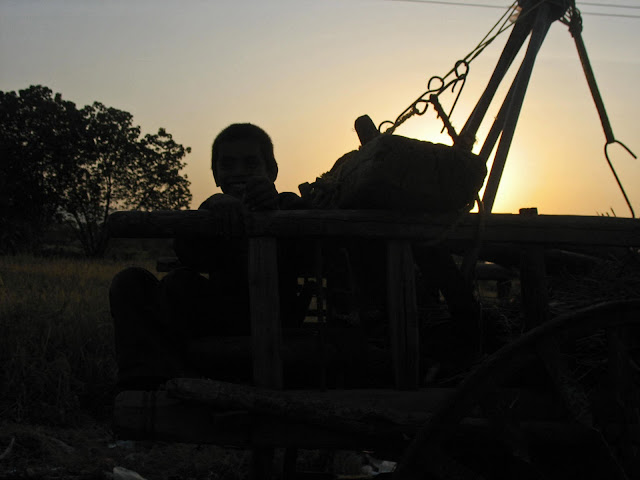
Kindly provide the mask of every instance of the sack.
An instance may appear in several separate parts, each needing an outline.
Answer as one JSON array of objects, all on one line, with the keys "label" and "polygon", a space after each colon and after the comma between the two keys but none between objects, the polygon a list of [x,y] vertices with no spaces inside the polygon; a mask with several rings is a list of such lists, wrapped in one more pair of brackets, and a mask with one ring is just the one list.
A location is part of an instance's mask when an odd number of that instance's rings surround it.
[{"label": "sack", "polygon": [[444,145],[393,135],[380,135],[357,150],[348,153],[336,161],[332,169],[311,185],[312,204],[319,208],[360,209],[382,209],[415,210],[435,213],[465,211],[470,210],[487,174],[485,163],[475,154]]}]

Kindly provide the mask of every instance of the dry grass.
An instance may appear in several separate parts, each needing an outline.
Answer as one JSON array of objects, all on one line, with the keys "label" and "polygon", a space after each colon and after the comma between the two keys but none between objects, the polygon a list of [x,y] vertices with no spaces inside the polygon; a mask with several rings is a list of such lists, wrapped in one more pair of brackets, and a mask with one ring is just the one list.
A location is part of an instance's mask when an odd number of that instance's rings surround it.
[{"label": "dry grass", "polygon": [[[30,256],[6,256],[0,259],[0,416],[14,420],[61,424],[73,423],[79,412],[108,415],[112,404],[116,367],[113,352],[113,334],[108,302],[108,290],[112,277],[120,270],[133,262],[55,258],[42,258]],[[640,297],[640,268],[636,254],[604,262],[588,275],[558,275],[550,278],[552,307],[555,314],[604,300]],[[495,310],[495,315],[510,324],[519,322],[517,285],[513,287],[511,301],[495,303],[495,299],[485,298],[485,306]],[[136,262],[153,271],[154,265],[150,259]],[[495,297],[489,291],[484,297]]]},{"label": "dry grass", "polygon": [[[102,473],[118,465],[133,469],[151,478],[243,478],[248,460],[246,452],[205,447],[154,443],[128,450],[124,446],[112,447],[110,430],[102,423],[91,436],[78,429],[63,429],[59,426],[73,427],[89,416],[104,420],[110,417],[113,400],[116,367],[113,351],[113,334],[108,302],[108,288],[113,275],[129,264],[124,262],[54,258],[46,259],[28,256],[0,257],[0,404],[0,453],[14,437],[17,445],[9,460],[0,466],[0,478],[4,468],[15,472],[39,462],[50,470],[81,471],[75,478],[103,478]],[[640,268],[636,254],[604,262],[587,275],[563,274],[550,278],[554,314],[603,300],[640,297]],[[576,368],[580,378],[600,368],[601,337],[594,335],[583,340],[577,349]],[[517,289],[515,284],[512,298],[498,303],[492,290],[481,291],[487,302],[504,323],[517,322],[519,314]],[[359,457],[348,456],[344,459],[329,459],[339,471],[360,471]],[[304,467],[317,467],[328,460],[309,455],[301,460]],[[153,271],[151,261],[143,261],[140,265]],[[55,426],[29,428],[26,423]]]},{"label": "dry grass", "polygon": [[615,300],[620,300],[640,298],[640,253],[636,250],[630,250],[604,259],[586,274],[566,273],[560,273],[550,279],[551,297],[551,303],[552,311],[556,314],[564,313],[571,310],[600,302]]},{"label": "dry grass", "polygon": [[29,256],[0,256],[0,275],[2,279],[0,290],[0,416],[19,421],[32,421],[61,424],[73,423],[81,411],[97,414],[110,403],[116,368],[113,353],[113,334],[108,302],[108,290],[112,276],[126,265],[122,262],[52,258],[46,259]]}]

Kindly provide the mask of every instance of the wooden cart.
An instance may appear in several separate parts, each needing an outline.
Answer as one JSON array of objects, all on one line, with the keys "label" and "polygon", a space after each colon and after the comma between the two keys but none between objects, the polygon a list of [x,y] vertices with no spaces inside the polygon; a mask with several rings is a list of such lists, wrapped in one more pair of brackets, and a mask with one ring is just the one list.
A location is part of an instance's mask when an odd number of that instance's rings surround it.
[{"label": "wooden cart", "polygon": [[[602,217],[493,214],[484,218],[483,244],[517,248],[522,258],[519,270],[525,331],[518,338],[490,354],[448,387],[425,386],[421,347],[416,294],[412,244],[438,241],[463,251],[477,245],[478,214],[466,214],[452,226],[452,217],[383,211],[333,211],[311,210],[261,213],[246,216],[243,223],[225,230],[212,212],[198,211],[118,212],[109,217],[110,233],[116,237],[173,237],[186,234],[248,236],[252,334],[245,342],[244,354],[253,364],[253,384],[239,385],[200,379],[174,379],[158,392],[124,391],[116,399],[115,426],[121,436],[235,446],[254,449],[254,478],[269,478],[273,469],[273,448],[286,448],[282,478],[296,478],[295,449],[330,449],[373,450],[384,458],[399,461],[393,478],[578,478],[637,478],[640,433],[637,371],[633,371],[633,353],[640,320],[640,298],[598,303],[550,319],[545,268],[545,251],[552,248],[611,247],[636,251],[640,243],[640,220]],[[326,318],[310,324],[305,337],[281,329],[277,287],[277,242],[283,238],[313,242],[321,250],[325,241],[381,239],[387,246],[387,289],[388,335],[387,359],[395,382],[383,388],[328,388],[319,381],[316,388],[292,390],[283,385],[283,373],[291,363],[308,362],[311,377],[334,361],[347,368],[347,362],[373,358],[356,336],[334,331]],[[608,346],[601,352],[608,368],[608,386],[594,393],[586,391],[567,365],[562,346],[568,338],[589,336],[603,330]],[[519,375],[537,361],[549,375],[550,382],[534,385],[518,381]],[[318,264],[316,284],[322,286],[322,267]]]},{"label": "wooden cart", "polygon": [[[423,115],[432,104],[459,151],[471,152],[480,126],[501,83],[526,39],[530,38],[523,60],[477,157],[486,163],[495,151],[480,207],[485,214],[431,215],[393,211],[314,210],[264,213],[247,216],[242,224],[225,227],[211,212],[121,212],[110,216],[110,234],[123,237],[174,237],[179,235],[248,236],[252,335],[229,350],[220,341],[214,349],[252,363],[253,384],[240,386],[193,379],[174,379],[163,392],[123,392],[116,401],[116,426],[126,435],[241,446],[254,449],[254,478],[270,478],[273,447],[288,448],[282,476],[296,479],[295,448],[332,448],[371,449],[399,462],[392,476],[399,479],[448,478],[640,478],[638,449],[640,442],[638,368],[634,358],[640,320],[640,298],[624,298],[575,309],[551,319],[545,263],[550,249],[627,248],[636,263],[640,241],[640,220],[623,218],[533,215],[527,209],[520,216],[491,213],[537,54],[553,21],[569,26],[605,133],[605,155],[633,217],[634,210],[607,155],[607,147],[615,142],[634,154],[614,137],[581,36],[581,18],[573,0],[520,1],[509,9],[497,34],[489,35],[444,77],[433,77],[426,91],[392,122],[383,122],[377,129],[367,116],[356,120],[356,129],[363,145],[383,132],[389,134],[413,115]],[[434,335],[431,345],[448,341],[421,328],[417,303],[412,247],[419,243],[448,245],[465,255],[465,274],[471,278],[479,255],[479,241],[486,247],[517,253],[523,324],[522,334],[488,356],[446,388],[425,387],[424,336]],[[346,240],[366,241],[375,239],[386,243],[386,277],[388,330],[385,349],[373,351],[354,331],[337,331],[323,313],[323,245]],[[320,317],[303,335],[281,329],[277,285],[277,243],[290,238],[315,243],[318,259],[314,271]],[[446,113],[438,97],[449,90],[460,95],[471,62],[500,33],[507,30],[512,21],[513,29],[486,88],[460,132],[456,132],[449,117],[458,99]],[[597,335],[602,342],[600,363],[607,368],[601,388],[588,387],[573,374],[565,349],[572,339]],[[392,380],[381,389],[353,389],[349,381],[333,389],[322,379],[331,364],[356,372],[375,363],[379,376],[388,370]],[[314,390],[290,391],[283,380],[290,365],[307,368],[321,379]],[[537,359],[550,381],[531,386],[529,365]]]}]

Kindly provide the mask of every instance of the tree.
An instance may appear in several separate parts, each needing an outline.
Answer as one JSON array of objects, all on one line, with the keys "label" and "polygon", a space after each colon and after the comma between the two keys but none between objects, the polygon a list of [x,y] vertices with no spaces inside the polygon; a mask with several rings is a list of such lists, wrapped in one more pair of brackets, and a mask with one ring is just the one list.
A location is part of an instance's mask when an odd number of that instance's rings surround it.
[{"label": "tree", "polygon": [[134,125],[132,114],[96,102],[79,110],[72,102],[63,101],[60,94],[53,95],[47,87],[33,86],[19,92],[0,93],[0,227],[1,233],[0,250],[21,244],[25,238],[34,240],[47,224],[55,218],[64,220],[73,227],[87,255],[100,257],[104,252],[107,243],[106,222],[109,213],[117,209],[174,209],[188,207],[191,200],[188,178],[179,172],[186,165],[181,161],[191,150],[175,142],[167,131],[161,128],[157,134],[141,136],[140,127]]},{"label": "tree", "polygon": [[107,240],[106,221],[110,212],[119,209],[135,209],[142,210],[187,208],[191,200],[188,177],[180,175],[180,171],[185,165],[181,161],[190,150],[175,142],[163,128],[157,134],[140,137],[140,128],[133,125],[133,117],[128,113],[96,102],[92,105],[85,107],[82,112],[86,123],[87,137],[82,161],[78,167],[79,179],[78,184],[65,191],[62,209],[64,216],[74,228],[87,254],[91,256],[101,256],[104,252]]},{"label": "tree", "polygon": [[59,192],[73,183],[75,167],[83,137],[84,123],[81,113],[72,102],[63,100],[60,94],[54,95],[48,87],[32,86],[19,92],[0,92],[0,250],[19,250],[38,241],[44,229],[53,219],[60,205]]}]

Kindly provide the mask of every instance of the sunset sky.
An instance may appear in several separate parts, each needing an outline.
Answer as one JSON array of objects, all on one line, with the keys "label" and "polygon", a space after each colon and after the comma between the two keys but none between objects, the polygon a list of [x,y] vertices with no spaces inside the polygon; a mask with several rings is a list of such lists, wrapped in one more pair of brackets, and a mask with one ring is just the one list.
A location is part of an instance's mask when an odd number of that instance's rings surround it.
[{"label": "sunset sky", "polygon": [[[337,158],[360,144],[352,125],[358,116],[368,113],[376,124],[394,118],[424,91],[431,75],[444,75],[482,39],[509,6],[508,0],[457,0],[453,6],[434,2],[387,0],[275,0],[271,1],[155,0],[0,0],[0,91],[20,90],[31,85],[45,85],[80,107],[97,101],[131,113],[144,133],[156,133],[159,127],[167,128],[177,142],[192,148],[186,172],[192,183],[193,208],[217,190],[210,171],[210,147],[215,134],[232,122],[250,122],[262,126],[272,137],[280,167],[277,189],[295,191],[300,183],[311,181],[330,168]],[[619,216],[631,215],[603,157],[605,137],[583,74],[573,40],[564,24],[554,23],[538,57],[493,212],[516,212],[521,207],[538,207],[540,213],[594,215],[614,211]],[[583,36],[616,138],[640,155],[640,54],[640,3],[636,0],[603,0],[576,4],[583,14]],[[451,121],[460,130],[485,86],[508,36],[506,31],[471,64],[468,81]],[[636,211],[640,215],[640,163],[618,146],[610,147],[611,157]],[[409,121],[395,133],[434,142],[451,143],[431,109],[427,115]],[[492,107],[479,135],[482,141],[500,101]],[[454,97],[442,95],[441,102],[448,106]]]}]

